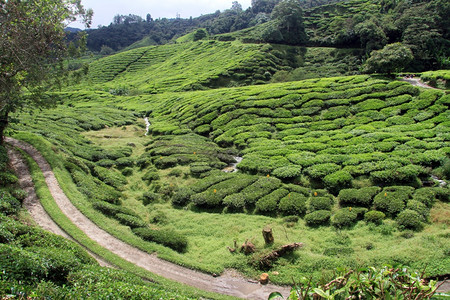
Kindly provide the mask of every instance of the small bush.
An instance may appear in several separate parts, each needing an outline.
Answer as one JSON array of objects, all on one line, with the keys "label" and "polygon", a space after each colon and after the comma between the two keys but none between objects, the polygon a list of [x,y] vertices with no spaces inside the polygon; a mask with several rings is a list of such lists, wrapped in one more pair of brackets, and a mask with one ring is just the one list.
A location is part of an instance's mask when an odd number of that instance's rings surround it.
[{"label": "small bush", "polygon": [[150,182],[155,181],[160,179],[160,177],[157,170],[153,168],[152,168],[144,174],[142,178],[142,180],[147,182],[148,183],[152,183]]},{"label": "small bush", "polygon": [[297,166],[291,165],[293,166],[288,166],[282,167],[275,169],[272,173],[273,176],[283,179],[292,179],[297,177],[301,175],[301,166]]},{"label": "small bush", "polygon": [[151,191],[148,191],[143,194],[143,204],[146,205],[147,205],[158,202],[160,198],[159,194],[155,193]]},{"label": "small bush", "polygon": [[429,208],[423,203],[416,200],[409,200],[406,207],[407,209],[416,211],[417,212],[422,216],[422,221],[427,221],[429,216],[430,212]]},{"label": "small bush", "polygon": [[384,190],[376,196],[375,195],[374,201],[374,205],[376,209],[381,211],[392,217],[394,217],[400,212],[404,209],[406,200],[408,200],[409,196],[399,192],[389,192]]},{"label": "small bush", "polygon": [[100,201],[93,204],[93,207],[106,215],[115,217],[116,215],[120,213],[138,217],[138,215],[133,211],[127,208],[123,207],[119,205],[115,205],[107,202],[101,201]]},{"label": "small bush", "polygon": [[20,201],[15,198],[9,193],[5,191],[0,191],[0,212],[6,215],[13,215],[18,213],[20,209],[21,205]]},{"label": "small bush", "polygon": [[382,189],[378,187],[373,186],[359,189],[344,189],[340,191],[338,196],[340,204],[344,206],[358,206],[369,207],[372,203],[374,196]]},{"label": "small bush", "polygon": [[183,173],[181,169],[172,169],[168,174],[168,176],[179,177],[180,177],[184,174]]},{"label": "small bush", "polygon": [[168,247],[179,252],[183,252],[186,250],[188,243],[186,237],[172,230],[160,229],[140,228],[136,228],[132,230],[136,235],[147,241],[158,243]]},{"label": "small bush", "polygon": [[331,221],[332,225],[338,228],[343,228],[352,226],[357,220],[357,213],[356,213],[350,208],[343,208],[339,210],[332,216]]},{"label": "small bush", "polygon": [[341,189],[351,187],[353,178],[349,172],[342,170],[341,170],[328,175],[324,177],[323,181],[325,185],[325,186],[331,193],[336,194],[337,194]]},{"label": "small bush", "polygon": [[115,215],[115,217],[121,224],[131,227],[129,228],[133,228],[146,227],[146,223],[140,218],[139,217],[131,216],[127,214],[126,214],[119,213]]},{"label": "small bush", "polygon": [[307,198],[303,195],[298,193],[292,192],[280,200],[280,202],[278,208],[281,213],[285,215],[304,215],[306,211],[306,206]]},{"label": "small bush", "polygon": [[236,194],[229,195],[224,198],[223,203],[226,206],[232,211],[242,211],[245,206],[246,203],[244,195],[241,193],[234,193]]},{"label": "small bush", "polygon": [[367,223],[372,223],[377,225],[381,225],[385,217],[385,215],[383,212],[374,210],[366,213],[365,212],[364,219]]},{"label": "small bush", "polygon": [[118,168],[133,167],[135,163],[135,160],[133,158],[127,157],[123,157],[116,160],[116,164]]},{"label": "small bush", "polygon": [[183,206],[189,203],[191,199],[191,196],[195,193],[189,188],[179,188],[177,192],[176,191],[172,199],[172,202],[174,205]]},{"label": "small bush", "polygon": [[123,176],[131,176],[133,173],[133,169],[128,167],[125,168],[121,171],[123,172],[121,172]]},{"label": "small bush", "polygon": [[278,189],[267,195],[263,197],[259,200],[257,201],[256,206],[257,211],[264,213],[273,213],[277,210],[280,199],[284,197],[290,193],[287,190],[283,189]]},{"label": "small bush", "polygon": [[159,210],[155,210],[151,215],[149,219],[150,222],[154,224],[164,224],[168,223],[167,218],[167,216],[163,211]]},{"label": "small bush", "polygon": [[404,229],[402,230],[408,229],[417,231],[422,229],[423,225],[421,221],[422,219],[421,215],[417,212],[413,210],[407,209],[398,214],[398,215],[396,219],[397,224],[399,225],[400,229]]},{"label": "small bush", "polygon": [[422,203],[428,207],[431,208],[433,205],[435,201],[436,193],[432,188],[420,188],[422,189],[417,189],[413,195],[413,200],[415,200]]},{"label": "small bush", "polygon": [[99,166],[106,168],[110,168],[115,166],[116,164],[117,163],[113,160],[107,159],[103,159],[98,161],[95,163]]},{"label": "small bush", "polygon": [[308,201],[308,209],[311,213],[312,211],[325,210],[331,210],[331,209],[334,204],[334,200],[328,197],[310,197]]},{"label": "small bush", "polygon": [[319,210],[305,215],[304,219],[306,223],[306,225],[313,227],[323,225],[328,225],[330,220],[331,214],[331,212],[326,210]]},{"label": "small bush", "polygon": [[169,168],[174,167],[177,165],[178,161],[176,157],[171,157],[173,156],[164,157],[162,156],[154,161],[154,165],[159,169],[165,169]]}]

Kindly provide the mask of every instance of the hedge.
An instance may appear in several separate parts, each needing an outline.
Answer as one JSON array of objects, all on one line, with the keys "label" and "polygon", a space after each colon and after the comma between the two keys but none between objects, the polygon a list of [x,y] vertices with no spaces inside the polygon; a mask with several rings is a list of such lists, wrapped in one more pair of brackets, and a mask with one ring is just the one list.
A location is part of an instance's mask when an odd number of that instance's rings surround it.
[{"label": "hedge", "polygon": [[123,207],[119,205],[115,205],[107,202],[101,201],[100,201],[93,204],[93,207],[106,215],[114,217],[118,214],[120,213],[125,214],[132,216],[139,217],[135,212],[130,209]]},{"label": "hedge", "polygon": [[191,196],[195,193],[189,188],[179,188],[175,193],[173,197],[172,198],[172,202],[174,205],[183,206],[189,203],[191,199]]},{"label": "hedge", "polygon": [[188,246],[188,242],[186,237],[174,231],[165,229],[138,228],[131,230],[138,236],[147,241],[158,243],[168,247],[176,251],[180,252],[184,252]]},{"label": "hedge", "polygon": [[147,227],[145,226],[147,225],[141,218],[129,215],[127,214],[119,213],[115,215],[115,218],[122,224],[130,227],[131,228]]},{"label": "hedge", "polygon": [[317,196],[319,197],[310,197],[307,204],[308,210],[311,212],[321,210],[331,210],[331,209],[334,204],[334,200],[329,197],[323,197]]},{"label": "hedge", "polygon": [[349,172],[342,170],[335,172],[324,177],[323,180],[325,186],[331,193],[336,194],[342,189],[345,188],[351,187],[353,178]]},{"label": "hedge", "polygon": [[306,212],[306,205],[307,199],[303,194],[295,193],[297,192],[292,192],[280,200],[280,202],[278,206],[278,209],[282,214],[287,215],[304,215]]},{"label": "hedge", "polygon": [[364,220],[368,223],[373,223],[377,225],[380,225],[385,218],[386,216],[383,212],[379,211],[372,210],[364,214]]},{"label": "hedge", "polygon": [[277,210],[280,199],[288,195],[289,191],[285,189],[278,189],[263,197],[259,200],[256,203],[256,208],[258,212],[265,213],[273,213]]},{"label": "hedge", "polygon": [[367,187],[359,189],[344,189],[340,191],[338,196],[340,205],[345,206],[356,206],[369,207],[372,203],[374,196],[382,189],[373,185],[372,187]]},{"label": "hedge", "polygon": [[319,210],[305,215],[304,219],[307,225],[312,227],[317,226],[324,225],[328,225],[331,216],[331,212],[326,210]]},{"label": "hedge", "polygon": [[416,230],[420,230],[424,227],[421,221],[423,219],[421,215],[417,212],[413,210],[407,209],[398,214],[396,221],[399,226],[399,228],[404,230],[407,229]]},{"label": "hedge", "polygon": [[334,215],[331,217],[331,221],[332,225],[338,228],[343,228],[352,226],[357,221],[357,217],[358,217],[357,213],[353,211],[351,207],[347,208],[343,208],[336,211]]},{"label": "hedge", "polygon": [[405,208],[405,202],[409,199],[408,195],[406,195],[400,192],[392,192],[384,190],[376,196],[375,195],[374,201],[374,205],[376,209],[381,211],[385,213],[389,216],[394,217]]},{"label": "hedge", "polygon": [[272,177],[259,177],[258,180],[241,191],[246,201],[246,205],[250,205],[254,204],[261,198],[265,196],[280,187],[282,183],[280,179]]},{"label": "hedge", "polygon": [[224,198],[223,203],[224,205],[228,207],[230,211],[242,211],[246,204],[246,200],[244,195],[241,193],[237,193],[235,194],[229,195]]}]

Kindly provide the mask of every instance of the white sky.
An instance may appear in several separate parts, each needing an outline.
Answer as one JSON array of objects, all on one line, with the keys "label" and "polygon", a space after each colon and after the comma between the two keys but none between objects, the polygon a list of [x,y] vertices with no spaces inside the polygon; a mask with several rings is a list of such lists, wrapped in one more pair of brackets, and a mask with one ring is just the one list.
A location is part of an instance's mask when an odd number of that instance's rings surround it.
[{"label": "white sky", "polygon": [[[131,14],[138,15],[145,19],[148,12],[154,19],[161,18],[175,18],[179,13],[182,18],[197,17],[203,14],[213,13],[217,10],[223,10],[231,8],[233,0],[81,0],[85,8],[91,8],[95,11],[91,28],[96,29],[99,25],[108,26],[112,21],[114,16],[118,14],[125,15]],[[251,6],[251,0],[238,0],[244,10]],[[73,23],[68,26],[82,28],[81,24]]]}]

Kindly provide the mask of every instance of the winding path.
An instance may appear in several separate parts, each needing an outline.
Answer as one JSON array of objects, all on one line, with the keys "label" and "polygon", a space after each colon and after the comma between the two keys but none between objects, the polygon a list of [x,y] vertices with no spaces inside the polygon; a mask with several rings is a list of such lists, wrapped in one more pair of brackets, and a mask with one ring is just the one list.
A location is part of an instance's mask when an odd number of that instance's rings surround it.
[{"label": "winding path", "polygon": [[[250,281],[232,271],[226,271],[222,276],[216,277],[173,264],[135,248],[114,237],[100,228],[85,216],[74,206],[61,189],[50,166],[43,156],[32,146],[24,142],[10,138],[5,138],[6,142],[25,151],[35,160],[44,175],[46,183],[52,195],[62,212],[79,228],[90,238],[111,252],[134,264],[160,276],[176,281],[207,291],[248,299],[267,299],[270,293],[274,291],[280,291],[286,298],[289,294],[291,288],[276,286],[271,284],[262,285],[257,282]],[[25,205],[30,211],[36,222],[44,228],[61,235],[68,237],[51,219],[41,206],[35,193]],[[21,158],[17,152],[10,150],[13,165],[17,166],[18,175],[28,192],[33,188],[29,172],[24,164],[19,162]]]}]

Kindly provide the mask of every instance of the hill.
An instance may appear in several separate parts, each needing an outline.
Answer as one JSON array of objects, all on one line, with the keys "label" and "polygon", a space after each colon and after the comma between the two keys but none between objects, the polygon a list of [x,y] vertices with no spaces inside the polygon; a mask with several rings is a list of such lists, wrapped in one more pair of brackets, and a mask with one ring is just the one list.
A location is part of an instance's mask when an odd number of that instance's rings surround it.
[{"label": "hill", "polygon": [[[101,91],[84,91],[56,94],[65,104],[37,116],[23,117],[25,127],[16,125],[14,129],[35,134],[51,142],[55,150],[54,167],[66,169],[73,182],[65,180],[68,186],[78,186],[77,201],[84,212],[100,226],[131,244],[175,262],[217,274],[232,266],[252,277],[260,271],[258,256],[267,251],[260,235],[260,229],[270,223],[276,233],[276,246],[302,240],[308,246],[294,255],[273,263],[269,270],[280,273],[270,280],[288,284],[293,276],[313,274],[316,279],[323,270],[332,270],[337,266],[373,265],[396,262],[418,270],[427,265],[427,274],[435,276],[449,273],[446,238],[449,190],[430,179],[448,177],[448,95],[438,90],[421,90],[407,83],[363,76],[350,76],[247,87],[128,96],[117,96]],[[134,218],[136,224],[149,224],[160,231],[167,231],[166,239],[148,242],[138,238],[146,236],[139,230],[131,230],[128,221]],[[250,238],[258,251],[252,256],[229,253],[225,246]],[[239,172],[228,174],[220,171],[241,157]],[[144,123],[135,117],[144,114],[150,117],[150,134],[146,137]],[[166,240],[177,240],[180,234],[185,237],[181,248]]]}]

